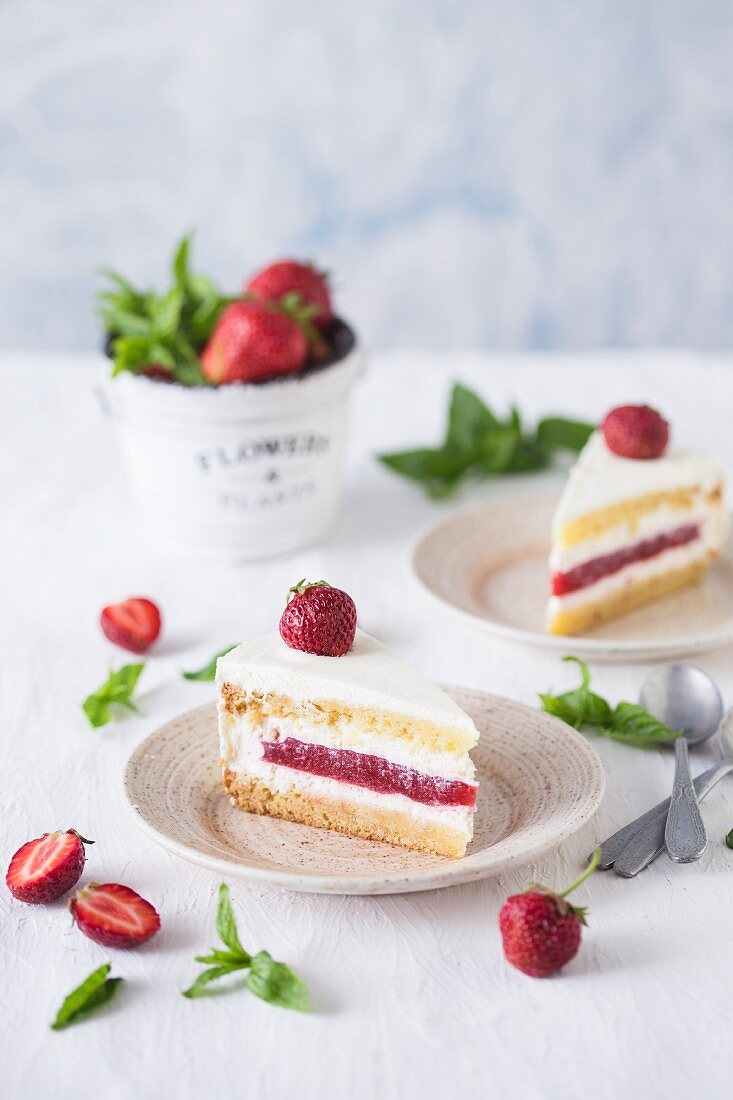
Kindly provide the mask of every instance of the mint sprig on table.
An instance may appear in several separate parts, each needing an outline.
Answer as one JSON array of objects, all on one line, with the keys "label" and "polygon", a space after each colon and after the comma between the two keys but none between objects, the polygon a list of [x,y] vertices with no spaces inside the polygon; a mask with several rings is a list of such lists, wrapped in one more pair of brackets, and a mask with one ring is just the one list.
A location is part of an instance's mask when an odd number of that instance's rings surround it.
[{"label": "mint sprig on table", "polygon": [[377,456],[391,470],[420,484],[433,500],[449,497],[467,479],[479,480],[504,474],[536,471],[546,467],[556,451],[561,449],[577,452],[583,447],[594,429],[593,425],[560,417],[542,419],[534,430],[525,430],[519,411],[513,406],[507,419],[499,418],[475,392],[456,382],[451,394],[444,444],[436,448],[421,448]]},{"label": "mint sprig on table", "polygon": [[682,731],[673,731],[643,708],[637,704],[622,701],[613,708],[603,697],[590,690],[590,672],[586,663],[576,656],[565,656],[563,661],[577,663],[581,672],[581,683],[579,687],[560,695],[540,694],[543,710],[559,718],[577,730],[584,726],[591,726],[609,738],[632,745],[643,746],[671,741],[680,736]]},{"label": "mint sprig on table", "polygon": [[143,663],[125,665],[116,670],[112,669],[105,683],[82,702],[82,708],[93,728],[99,728],[111,722],[114,716],[110,706],[119,706],[137,713],[138,709],[132,699],[138,680],[145,666]]},{"label": "mint sprig on table", "polygon": [[111,341],[111,351],[114,364],[113,376],[125,371],[137,373],[152,365],[162,368],[178,383],[188,386],[208,385],[200,366],[199,353],[207,342],[223,308],[237,298],[224,296],[209,277],[191,271],[189,261],[191,235],[183,238],[176,248],[171,265],[172,285],[163,295],[149,290],[139,290],[113,269],[103,269],[102,273],[112,282],[112,287],[99,293],[97,297],[98,314]]},{"label": "mint sprig on table", "polygon": [[61,1030],[87,1016],[112,1000],[124,979],[117,977],[107,977],[111,968],[111,963],[106,963],[93,972],[65,998],[51,1026],[52,1030]]},{"label": "mint sprig on table", "polygon": [[208,664],[196,671],[182,672],[182,677],[187,680],[192,681],[215,681],[217,660],[224,656],[237,646],[236,644],[228,647],[215,655]]},{"label": "mint sprig on table", "polygon": [[226,950],[211,948],[209,955],[196,956],[196,962],[210,965],[183,994],[188,998],[196,998],[224,991],[223,989],[209,989],[212,983],[237,972],[248,970],[244,983],[251,992],[269,1004],[306,1012],[309,1006],[309,995],[305,983],[288,966],[273,959],[267,951],[261,951],[253,956],[244,950],[239,940],[236,922],[226,884],[220,884],[216,930]]}]

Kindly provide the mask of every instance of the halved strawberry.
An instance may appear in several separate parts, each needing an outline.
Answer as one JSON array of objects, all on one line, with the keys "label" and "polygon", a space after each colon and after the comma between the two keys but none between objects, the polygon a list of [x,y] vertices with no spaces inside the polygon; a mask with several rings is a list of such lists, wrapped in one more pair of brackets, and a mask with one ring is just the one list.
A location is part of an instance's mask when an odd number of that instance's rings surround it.
[{"label": "halved strawberry", "polygon": [[26,843],[12,857],[6,876],[6,884],[16,899],[32,904],[50,902],[60,897],[73,887],[80,877],[85,863],[85,844],[93,844],[74,830],[60,831],[43,835]]},{"label": "halved strawberry", "polygon": [[100,884],[94,883],[77,892],[69,902],[69,908],[82,932],[97,943],[111,947],[131,947],[140,945],[153,936],[160,928],[160,918],[154,907],[133,890],[123,885],[112,883]]},{"label": "halved strawberry", "polygon": [[147,598],[131,597],[120,603],[104,607],[100,616],[100,625],[107,638],[116,645],[138,654],[145,652],[158,638],[161,628],[161,614],[156,604]]}]

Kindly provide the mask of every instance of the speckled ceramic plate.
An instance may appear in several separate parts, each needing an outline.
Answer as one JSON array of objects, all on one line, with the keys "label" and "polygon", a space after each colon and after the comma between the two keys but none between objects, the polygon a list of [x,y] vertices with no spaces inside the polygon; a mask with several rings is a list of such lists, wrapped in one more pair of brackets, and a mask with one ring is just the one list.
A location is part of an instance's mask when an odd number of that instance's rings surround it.
[{"label": "speckled ceramic plate", "polygon": [[605,661],[654,660],[704,652],[733,642],[733,543],[729,540],[722,558],[699,585],[656,602],[572,639],[545,635],[543,625],[548,586],[549,525],[559,496],[555,494],[519,495],[486,504],[480,508],[456,514],[421,535],[412,550],[412,570],[425,591],[468,624],[490,635],[533,646]]},{"label": "speckled ceramic plate", "polygon": [[601,800],[605,781],[601,760],[587,740],[557,719],[509,700],[462,688],[448,688],[449,694],[473,717],[482,737],[472,754],[480,781],[474,838],[464,858],[449,860],[244,812],[232,806],[221,787],[215,708],[213,703],[181,715],[149,736],[129,758],[124,777],[125,792],[140,825],[159,843],[180,856],[228,875],[301,891],[335,894],[391,894],[443,887],[479,879],[529,861],[566,839],[593,816]]}]

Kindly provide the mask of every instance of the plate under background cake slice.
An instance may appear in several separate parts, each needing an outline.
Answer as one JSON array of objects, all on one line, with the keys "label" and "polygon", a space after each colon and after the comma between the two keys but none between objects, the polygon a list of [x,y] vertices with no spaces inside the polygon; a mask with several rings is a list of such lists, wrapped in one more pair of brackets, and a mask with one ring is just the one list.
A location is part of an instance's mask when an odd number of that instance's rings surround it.
[{"label": "plate under background cake slice", "polygon": [[479,738],[474,723],[443,691],[367,634],[357,630],[353,648],[341,657],[317,656],[287,647],[277,632],[241,645],[218,660],[217,674],[220,748],[224,785],[235,804],[244,810],[450,857],[462,856],[472,836],[477,784],[469,752]]},{"label": "plate under background cake slice", "polygon": [[580,633],[602,622],[699,581],[720,553],[726,530],[724,503],[724,472],[721,464],[714,456],[672,449],[653,459],[625,458],[611,451],[601,430],[593,434],[573,468],[553,520],[550,565],[552,590],[547,609],[546,629],[550,634],[569,635]]}]

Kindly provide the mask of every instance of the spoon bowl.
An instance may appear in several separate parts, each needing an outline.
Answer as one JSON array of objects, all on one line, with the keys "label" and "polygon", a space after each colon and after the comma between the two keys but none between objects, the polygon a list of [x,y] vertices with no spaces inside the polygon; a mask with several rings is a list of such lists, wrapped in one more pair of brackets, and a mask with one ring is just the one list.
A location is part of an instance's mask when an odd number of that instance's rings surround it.
[{"label": "spoon bowl", "polygon": [[[650,673],[642,686],[640,700],[643,707],[674,731],[681,730],[689,744],[699,744],[713,735],[720,725],[723,714],[723,702],[719,691],[712,679],[701,669],[690,664],[678,663],[659,667]],[[733,719],[730,734],[733,743]]]}]

